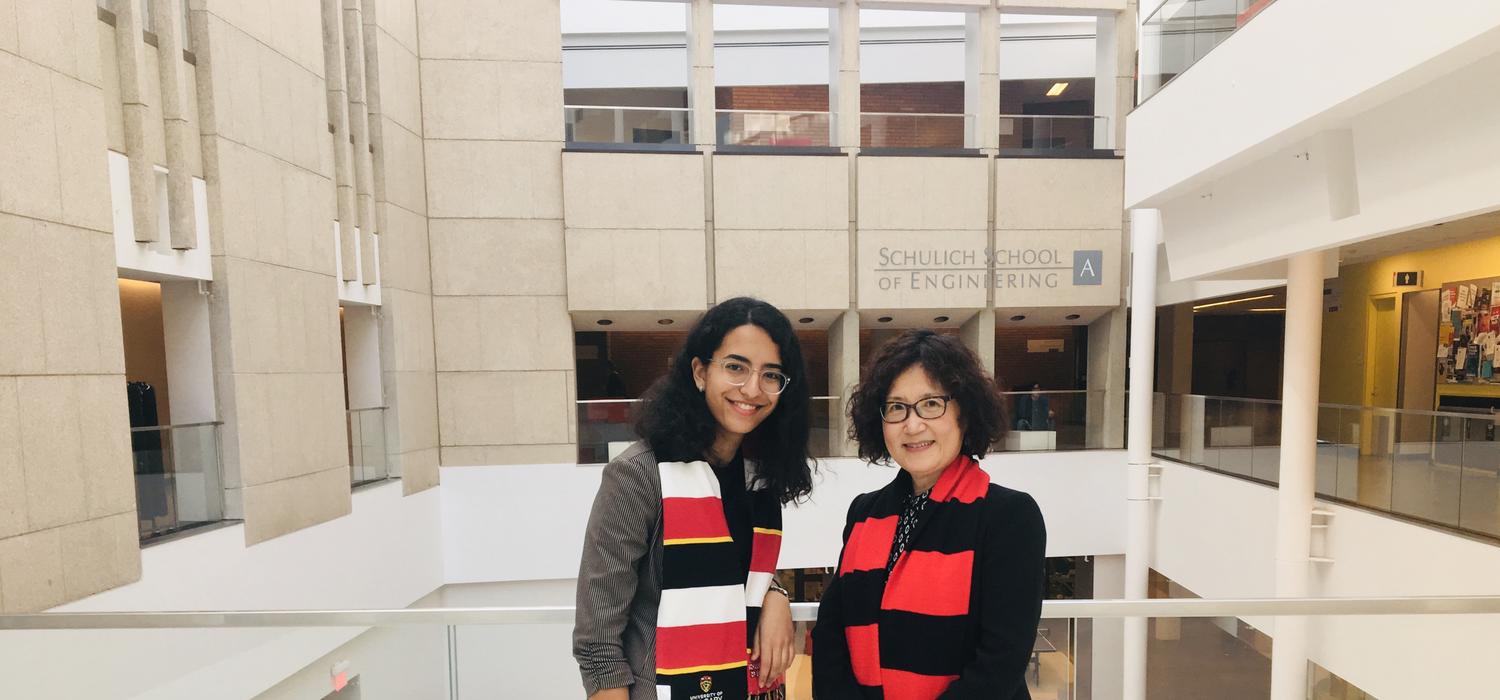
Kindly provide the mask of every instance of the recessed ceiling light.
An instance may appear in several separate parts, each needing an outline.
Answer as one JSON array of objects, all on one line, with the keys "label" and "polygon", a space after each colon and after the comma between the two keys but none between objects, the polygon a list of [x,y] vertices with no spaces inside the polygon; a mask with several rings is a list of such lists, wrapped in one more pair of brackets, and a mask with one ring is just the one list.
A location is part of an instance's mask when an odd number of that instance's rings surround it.
[{"label": "recessed ceiling light", "polygon": [[1283,307],[1262,307],[1258,308],[1252,308],[1248,311],[1255,312],[1285,312],[1286,309]]},{"label": "recessed ceiling light", "polygon": [[939,323],[944,323],[949,321],[951,317],[944,315],[934,317],[934,322]]},{"label": "recessed ceiling light", "polygon": [[1069,82],[1056,82],[1051,87],[1046,94],[1049,97],[1056,97],[1061,95],[1066,90],[1069,85]]},{"label": "recessed ceiling light", "polygon": [[658,319],[657,323],[660,325],[670,325],[674,323],[674,320],[669,318]]},{"label": "recessed ceiling light", "polygon": [[1078,314],[1069,314],[1065,316],[1065,320],[1077,320],[1082,317]]},{"label": "recessed ceiling light", "polygon": [[889,323],[894,319],[890,316],[882,316],[877,319],[878,322],[883,323]]},{"label": "recessed ceiling light", "polygon": [[803,324],[812,323],[815,319],[812,317],[803,317],[799,318],[798,322]]},{"label": "recessed ceiling light", "polygon": [[596,321],[597,325],[603,326],[607,326],[612,325],[613,321],[609,319],[600,319]]},{"label": "recessed ceiling light", "polygon": [[1022,321],[1026,319],[1026,315],[1014,315],[1010,317],[1010,321]]}]

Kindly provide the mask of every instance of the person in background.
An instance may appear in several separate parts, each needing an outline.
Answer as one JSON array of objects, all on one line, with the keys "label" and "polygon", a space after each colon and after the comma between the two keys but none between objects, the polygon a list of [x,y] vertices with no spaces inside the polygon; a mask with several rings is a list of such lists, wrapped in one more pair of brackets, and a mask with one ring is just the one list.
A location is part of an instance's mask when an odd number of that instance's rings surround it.
[{"label": "person in background", "polygon": [[977,461],[1005,432],[1004,411],[997,388],[972,352],[954,338],[919,329],[902,334],[883,347],[871,361],[850,400],[851,435],[858,443],[860,457],[873,464],[894,461],[901,468],[885,488],[856,497],[849,508],[838,568],[821,601],[814,633],[813,682],[817,700],[924,700],[943,699],[1030,700],[1025,677],[1037,631],[1044,588],[1045,525],[1038,506],[1029,495],[994,484]]},{"label": "person in background", "polygon": [[693,326],[667,373],[647,392],[635,430],[642,439],[606,465],[588,522],[578,578],[573,650],[589,700],[685,700],[696,695],[728,700],[784,698],[783,677],[795,655],[789,596],[774,579],[781,538],[781,507],[811,490],[809,388],[801,348],[789,321],[778,309],[758,299],[734,298],[713,307]]}]

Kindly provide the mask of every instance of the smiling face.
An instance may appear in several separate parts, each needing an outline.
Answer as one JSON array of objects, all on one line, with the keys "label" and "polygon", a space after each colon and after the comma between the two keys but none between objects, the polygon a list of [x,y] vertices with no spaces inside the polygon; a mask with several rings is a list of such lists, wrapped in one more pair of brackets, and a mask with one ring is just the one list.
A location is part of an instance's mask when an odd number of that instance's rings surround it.
[{"label": "smiling face", "polygon": [[[767,393],[760,377],[767,370],[781,371],[782,358],[778,346],[764,330],[752,324],[744,324],[727,333],[708,364],[695,357],[693,363],[694,379],[719,427],[719,438],[716,442],[715,451],[720,459],[731,457],[745,436],[761,424],[776,407],[780,395]],[[735,386],[731,374],[748,369],[743,385]]]},{"label": "smiling face", "polygon": [[[906,419],[899,423],[883,423],[883,433],[886,447],[893,460],[913,478],[915,492],[924,491],[937,481],[939,474],[959,455],[963,440],[959,406],[956,400],[948,400],[946,410],[937,418],[922,418],[915,410],[907,410]],[[898,375],[891,385],[885,401],[918,404],[925,399],[945,396],[949,393],[936,383],[919,364],[914,364]]]}]

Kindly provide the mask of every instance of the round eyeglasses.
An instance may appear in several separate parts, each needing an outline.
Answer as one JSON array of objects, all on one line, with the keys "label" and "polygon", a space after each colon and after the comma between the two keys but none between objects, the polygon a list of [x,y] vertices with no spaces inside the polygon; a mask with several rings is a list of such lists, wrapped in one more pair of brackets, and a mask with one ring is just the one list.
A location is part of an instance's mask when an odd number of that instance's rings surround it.
[{"label": "round eyeglasses", "polygon": [[[724,372],[729,383],[735,386],[745,386],[755,372],[747,362],[732,358],[716,359],[711,357],[707,362],[718,364]],[[792,379],[786,374],[774,369],[764,369],[759,372],[759,386],[766,394],[777,395],[783,392]]]},{"label": "round eyeglasses", "polygon": [[940,418],[945,415],[947,406],[952,397],[947,395],[926,397],[914,403],[908,403],[897,401],[888,401],[881,405],[881,413],[883,421],[887,423],[895,424],[904,422],[913,411],[920,418],[930,420]]}]

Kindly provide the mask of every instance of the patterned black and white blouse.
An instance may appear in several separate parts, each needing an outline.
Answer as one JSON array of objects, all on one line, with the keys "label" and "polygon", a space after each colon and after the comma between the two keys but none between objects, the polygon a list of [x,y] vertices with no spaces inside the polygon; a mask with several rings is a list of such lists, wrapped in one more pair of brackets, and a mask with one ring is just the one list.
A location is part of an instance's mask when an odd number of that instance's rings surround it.
[{"label": "patterned black and white blouse", "polygon": [[887,566],[887,572],[892,571],[901,555],[908,547],[919,516],[929,500],[930,489],[908,496],[905,501],[900,515]]}]

